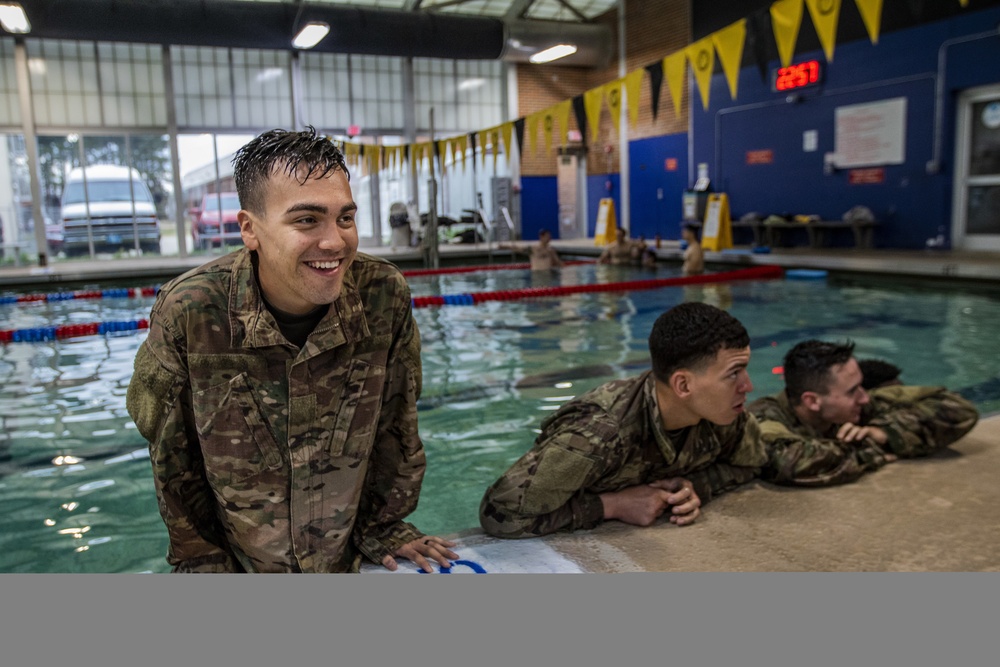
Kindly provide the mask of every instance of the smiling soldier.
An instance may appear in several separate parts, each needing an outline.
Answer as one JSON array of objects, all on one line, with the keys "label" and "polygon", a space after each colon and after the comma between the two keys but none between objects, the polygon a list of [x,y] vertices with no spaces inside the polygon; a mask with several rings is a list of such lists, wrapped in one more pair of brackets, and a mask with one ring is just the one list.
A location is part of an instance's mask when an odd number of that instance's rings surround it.
[{"label": "smiling soldier", "polygon": [[139,349],[127,397],[128,412],[149,444],[159,508],[171,541],[167,558],[175,571],[238,572],[317,572],[358,571],[362,556],[395,571],[399,556],[430,570],[429,559],[448,566],[453,542],[426,536],[402,519],[415,510],[426,464],[417,426],[416,402],[421,388],[420,343],[407,284],[393,264],[357,252],[356,208],[342,151],[312,128],[304,132],[268,131],[245,145],[234,157],[234,178],[241,208],[238,217],[245,248],[214,260],[164,285],[151,312],[148,338]]}]

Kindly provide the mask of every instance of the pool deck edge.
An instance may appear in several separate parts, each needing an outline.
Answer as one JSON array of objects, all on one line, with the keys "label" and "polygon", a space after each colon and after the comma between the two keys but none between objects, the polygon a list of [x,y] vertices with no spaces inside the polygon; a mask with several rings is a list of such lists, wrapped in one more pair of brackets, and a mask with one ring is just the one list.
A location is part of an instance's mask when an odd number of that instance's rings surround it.
[{"label": "pool deck edge", "polygon": [[[731,572],[1000,571],[1000,531],[992,509],[1000,503],[1000,486],[994,484],[1000,469],[1000,415],[985,416],[965,438],[931,457],[898,461],[847,485],[819,489],[780,487],[757,480],[707,503],[698,522],[681,528],[663,521],[645,529],[616,522],[606,522],[595,529],[515,541],[522,551],[533,540],[591,573],[632,572]],[[452,535],[460,541],[499,544],[505,541],[486,536],[478,529]]]}]

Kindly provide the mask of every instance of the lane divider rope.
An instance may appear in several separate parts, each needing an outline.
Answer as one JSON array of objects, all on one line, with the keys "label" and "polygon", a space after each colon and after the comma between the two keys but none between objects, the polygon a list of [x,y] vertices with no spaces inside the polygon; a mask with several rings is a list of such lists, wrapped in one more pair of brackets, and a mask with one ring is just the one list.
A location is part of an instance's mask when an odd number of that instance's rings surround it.
[{"label": "lane divider rope", "polygon": [[0,343],[53,341],[66,338],[143,330],[148,329],[149,324],[147,319],[138,320],[97,322],[67,325],[41,327],[12,330],[0,330]]},{"label": "lane divider rope", "polygon": [[[98,299],[152,297],[158,295],[159,285],[139,288],[114,288],[99,290],[79,290],[67,292],[42,293],[0,296],[0,306],[20,303],[55,302],[77,299]],[[405,277],[417,277],[501,270],[530,269],[530,263],[515,263],[517,264],[485,265],[465,267],[452,267],[433,269],[418,269],[401,271]],[[593,264],[594,260],[576,260],[564,262],[563,266]]]},{"label": "lane divider rope", "polygon": [[521,289],[500,291],[417,297],[412,298],[412,304],[414,308],[450,305],[473,305],[489,301],[503,301],[557,296],[593,292],[617,292],[655,289],[663,287],[735,281],[780,278],[784,275],[781,266],[763,265],[746,269],[700,275],[611,283]]},{"label": "lane divider rope", "polygon": [[[673,286],[716,283],[743,280],[763,280],[783,277],[784,271],[780,266],[764,265],[740,270],[689,276],[609,283],[536,288],[448,295],[415,297],[411,300],[414,308],[449,305],[474,305],[488,301],[503,301],[545,297],[554,297],[580,293],[637,291]],[[0,343],[50,341],[74,337],[144,330],[150,326],[147,319],[99,322],[7,330],[0,330]],[[127,289],[120,291],[135,292],[140,290]],[[96,296],[76,298],[102,298]]]}]

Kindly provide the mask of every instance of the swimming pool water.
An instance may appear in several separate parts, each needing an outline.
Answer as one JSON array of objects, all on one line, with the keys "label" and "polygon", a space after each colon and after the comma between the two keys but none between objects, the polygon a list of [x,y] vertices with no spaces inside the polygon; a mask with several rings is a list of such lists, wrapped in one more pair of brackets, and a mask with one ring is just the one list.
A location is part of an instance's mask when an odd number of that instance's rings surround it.
[{"label": "swimming pool water", "polygon": [[[855,341],[857,357],[879,356],[903,368],[903,381],[914,384],[945,384],[975,401],[983,413],[1000,412],[1000,363],[996,333],[1000,328],[1000,298],[985,290],[887,280],[831,279],[827,281],[770,280],[616,293],[588,293],[552,298],[415,309],[423,345],[424,384],[419,406],[420,430],[427,452],[428,468],[418,510],[409,518],[425,532],[447,534],[478,526],[478,504],[485,489],[532,444],[541,420],[565,401],[605,381],[636,374],[648,368],[647,336],[654,320],[665,309],[684,300],[701,300],[725,308],[744,323],[751,335],[753,398],[782,389],[781,377],[772,373],[792,344],[809,337]],[[0,424],[0,572],[165,572],[167,537],[157,510],[146,448],[125,410],[125,396],[135,353],[146,333],[136,332],[44,342],[0,345]],[[414,296],[667,277],[672,271],[584,265],[542,274],[513,270],[409,278]],[[0,329],[146,318],[152,298],[0,305]]]}]

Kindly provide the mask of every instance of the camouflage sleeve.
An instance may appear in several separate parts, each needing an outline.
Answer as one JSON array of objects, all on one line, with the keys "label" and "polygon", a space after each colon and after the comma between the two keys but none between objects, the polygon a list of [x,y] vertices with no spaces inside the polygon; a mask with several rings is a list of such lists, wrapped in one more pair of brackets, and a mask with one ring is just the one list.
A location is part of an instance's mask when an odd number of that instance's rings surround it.
[{"label": "camouflage sleeve", "polygon": [[366,488],[359,504],[358,517],[353,539],[359,550],[372,562],[381,563],[385,556],[393,554],[399,547],[424,535],[415,526],[402,520],[416,509],[426,465],[425,451],[418,432],[417,407],[422,381],[419,332],[410,309],[409,290],[405,294],[406,312],[398,319],[401,323],[392,345],[387,363],[386,378],[369,474],[365,481]]},{"label": "camouflage sleeve", "polygon": [[876,469],[886,464],[884,452],[872,443],[868,442],[853,446],[833,439],[801,436],[781,422],[765,419],[760,422],[761,435],[767,452],[767,462],[760,475],[763,479],[778,484],[813,487],[827,486],[848,483],[854,481],[867,471]]},{"label": "camouflage sleeve", "polygon": [[970,431],[978,421],[978,411],[972,403],[959,395],[940,387],[894,386],[873,391],[871,396],[877,413],[868,424],[884,429],[889,438],[887,448],[902,457],[916,457],[928,455],[958,440]]},{"label": "camouflage sleeve", "polygon": [[704,469],[687,475],[700,499],[704,503],[721,494],[748,482],[758,476],[767,459],[759,425],[753,415],[742,415],[734,426],[726,431],[726,437],[722,443],[722,452],[715,462]]},{"label": "camouflage sleeve", "polygon": [[549,534],[561,530],[591,529],[603,521],[604,507],[598,494],[587,490],[604,472],[606,465],[604,458],[597,454],[599,444],[613,442],[615,429],[611,424],[599,432],[594,429],[595,424],[576,421],[556,430],[552,436],[540,440],[487,490],[480,505],[480,524],[489,535],[505,538],[526,538]]},{"label": "camouflage sleeve", "polygon": [[229,549],[222,528],[216,517],[215,499],[208,484],[193,422],[190,391],[185,376],[167,368],[154,354],[152,341],[163,341],[163,329],[153,324],[147,339],[136,354],[134,373],[127,391],[127,409],[141,435],[148,441],[159,510],[168,531],[169,545],[167,560],[175,572],[243,572],[242,568]]}]

